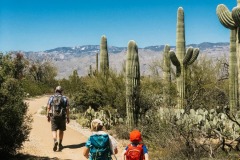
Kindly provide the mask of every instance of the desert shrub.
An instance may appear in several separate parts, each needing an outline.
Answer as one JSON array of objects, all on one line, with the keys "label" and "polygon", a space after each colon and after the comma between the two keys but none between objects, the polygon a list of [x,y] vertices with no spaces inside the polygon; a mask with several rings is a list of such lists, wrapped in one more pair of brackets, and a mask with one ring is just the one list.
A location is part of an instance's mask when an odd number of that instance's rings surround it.
[{"label": "desert shrub", "polygon": [[52,90],[58,85],[57,80],[55,80],[56,75],[57,77],[57,72],[56,67],[55,67],[51,64],[49,62],[45,62],[39,63],[41,62],[28,62],[26,66],[25,67],[25,71],[21,80],[22,85],[24,89],[24,92],[28,93],[31,97],[44,94],[52,93]]},{"label": "desert shrub", "polygon": [[[2,64],[0,70],[0,131],[1,129],[0,136],[0,151],[1,157],[7,155],[11,154],[15,154],[17,150],[21,148],[24,141],[27,140],[31,127],[30,128],[31,117],[27,116],[27,111],[28,107],[26,103],[24,103],[24,95],[23,88],[19,80],[20,80],[21,76],[17,74],[21,72],[20,70],[16,73],[15,62],[13,58],[9,55],[5,55],[2,60]],[[23,69],[20,64],[21,67],[19,69]]]},{"label": "desert shrub", "polygon": [[73,120],[74,120],[78,119],[79,115],[77,114],[72,114],[68,115],[71,116],[69,118]]},{"label": "desert shrub", "polygon": [[22,85],[25,93],[26,93],[31,97],[37,96],[40,95],[52,93],[54,88],[57,86],[57,83],[51,84],[53,85],[37,82],[33,81],[26,78],[25,78],[21,80]]},{"label": "desert shrub", "polygon": [[153,159],[159,160],[164,158],[169,159],[173,159],[177,157],[180,159],[182,155],[183,154],[179,151],[182,142],[180,138],[179,139],[180,136],[176,129],[171,125],[169,125],[171,120],[171,117],[174,118],[169,115],[169,119],[160,119],[159,113],[159,109],[157,108],[151,108],[146,112],[145,116],[142,120],[140,125],[141,127],[140,129],[142,132],[143,139],[149,150],[150,157]]},{"label": "desert shrub", "polygon": [[[167,118],[161,118],[161,113],[160,111],[163,106],[169,109],[173,109],[176,104],[177,96],[175,73],[172,73],[172,84],[170,90],[171,103],[167,106],[163,101],[164,97],[163,92],[164,85],[160,72],[159,72],[154,75],[141,77],[140,104],[140,120],[138,128],[142,132],[144,140],[148,147],[150,152],[150,157],[153,159],[188,159],[209,158],[209,150],[198,144],[194,139],[200,137],[204,134],[199,130],[187,130],[183,131],[182,129],[189,126],[184,123],[181,125],[176,123],[176,117],[175,112],[169,112]],[[79,77],[75,70],[68,80],[66,79],[61,80],[60,83],[65,89],[71,99],[74,108],[81,106],[80,110],[81,113],[77,120],[83,126],[89,126],[91,121],[95,117],[95,114],[101,110],[110,109],[107,107],[111,105],[111,109],[117,109],[121,117],[126,117],[125,92],[125,78],[124,74],[117,74],[110,71],[108,75],[106,76],[100,74],[90,75],[92,76]],[[225,79],[219,79],[219,70],[221,70],[221,62],[215,62],[207,57],[201,57],[188,69],[188,76],[186,80],[186,92],[188,105],[186,109],[188,115],[192,108],[193,109],[205,108],[209,110],[219,105],[219,111],[222,111],[224,106],[228,103],[227,85],[228,81]],[[130,130],[124,125],[118,125],[113,127],[119,138],[129,139],[128,138]],[[217,149],[214,154],[211,155],[212,158],[223,154],[221,150]],[[88,112],[89,106],[90,106],[93,112]]]},{"label": "desert shrub", "polygon": [[132,131],[127,127],[128,126],[124,124],[121,124],[114,126],[113,131],[116,136],[120,139],[130,140],[129,139],[129,133]]},{"label": "desert shrub", "polygon": [[105,76],[101,74],[97,74],[94,76],[89,76],[79,77],[76,71],[74,71],[72,75],[69,76],[69,79],[64,79],[59,82],[63,87],[65,91],[68,95],[71,101],[72,106],[78,108],[80,107],[81,112],[82,112],[86,111],[89,107],[90,106],[95,110],[97,111],[100,107],[106,106],[110,106],[114,109],[118,109],[120,114],[125,114],[125,90],[124,79],[123,75],[117,75],[117,74],[113,72],[109,72],[108,77],[105,77]]},{"label": "desert shrub", "polygon": [[222,78],[222,67],[223,61],[226,61],[224,57],[220,58],[220,60],[215,60],[206,56],[201,56],[189,67],[189,71],[186,82],[186,93],[187,103],[188,105],[186,109],[193,109],[206,108],[211,109],[217,107],[215,106],[220,106],[222,107],[228,104],[229,100],[228,99],[228,79],[226,78]]}]

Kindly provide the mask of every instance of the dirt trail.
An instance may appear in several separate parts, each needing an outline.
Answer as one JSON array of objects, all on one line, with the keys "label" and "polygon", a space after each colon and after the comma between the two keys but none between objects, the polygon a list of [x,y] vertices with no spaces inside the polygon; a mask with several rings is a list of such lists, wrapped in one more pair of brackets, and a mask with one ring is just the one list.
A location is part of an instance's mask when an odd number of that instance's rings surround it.
[{"label": "dirt trail", "polygon": [[[53,146],[53,141],[51,133],[50,123],[47,121],[46,117],[39,114],[38,112],[41,107],[46,105],[48,100],[48,96],[43,96],[43,97],[31,99],[26,101],[29,105],[29,114],[33,115],[32,129],[29,137],[29,141],[25,142],[23,149],[19,152],[21,153],[39,157],[48,157],[49,159],[78,160],[87,160],[82,154],[83,148],[88,137],[92,133],[88,129],[84,129],[79,126],[76,122],[72,121],[67,125],[67,129],[64,133],[64,137],[63,141],[64,149],[60,152],[53,152],[52,148]],[[120,155],[122,152],[122,146],[119,146],[119,152],[116,156],[118,160],[120,160]]]}]

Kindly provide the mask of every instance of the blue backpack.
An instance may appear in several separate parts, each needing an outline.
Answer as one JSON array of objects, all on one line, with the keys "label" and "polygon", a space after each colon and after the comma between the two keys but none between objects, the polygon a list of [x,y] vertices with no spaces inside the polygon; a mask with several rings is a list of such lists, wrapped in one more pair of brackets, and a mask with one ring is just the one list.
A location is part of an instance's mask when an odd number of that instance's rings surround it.
[{"label": "blue backpack", "polygon": [[107,134],[103,134],[97,135],[99,134],[95,134],[90,136],[91,145],[90,150],[90,156],[92,160],[111,160],[111,154],[110,143],[109,136]]}]

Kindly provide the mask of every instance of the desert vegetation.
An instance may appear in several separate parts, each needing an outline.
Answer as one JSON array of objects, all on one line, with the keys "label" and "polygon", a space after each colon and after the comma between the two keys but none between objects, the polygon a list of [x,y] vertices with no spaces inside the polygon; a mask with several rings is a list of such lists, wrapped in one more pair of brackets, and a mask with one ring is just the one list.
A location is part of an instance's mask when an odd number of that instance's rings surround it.
[{"label": "desert vegetation", "polygon": [[0,141],[0,154],[5,155],[9,153],[14,154],[18,148],[20,148],[23,142],[26,140],[30,130],[30,117],[26,116],[27,106],[23,101],[24,97],[24,93],[20,83],[19,82],[23,74],[23,57],[18,53],[13,60],[10,55],[6,55],[1,54],[1,70],[0,75],[1,79],[0,94],[1,99],[0,122],[1,126]]},{"label": "desert vegetation", "polygon": [[238,53],[239,21],[238,6],[230,13],[224,5],[218,5],[217,14],[222,24],[231,30],[230,41],[230,52],[229,57],[219,57],[212,59],[207,56],[202,55],[198,48],[186,48],[185,41],[184,10],[180,6],[178,10],[176,51],[173,51],[167,44],[163,52],[163,58],[152,62],[150,76],[141,76],[140,72],[137,43],[133,40],[129,41],[124,65],[121,72],[117,72],[109,67],[107,36],[101,36],[100,49],[100,63],[96,54],[96,68],[89,64],[89,75],[79,77],[76,69],[68,78],[56,80],[57,71],[49,62],[34,62],[27,60],[20,54],[1,54],[0,65],[0,84],[1,104],[0,125],[2,129],[0,133],[0,152],[14,154],[22,145],[27,138],[30,131],[31,117],[26,115],[27,105],[22,101],[28,96],[32,96],[50,93],[56,85],[61,85],[71,102],[71,118],[76,120],[84,127],[89,127],[92,119],[97,118],[103,120],[106,125],[118,138],[127,139],[130,130],[137,128],[142,131],[144,142],[148,146],[151,159],[200,159],[209,158],[222,159],[237,158],[237,153],[240,149],[239,133],[240,129],[239,96],[239,67],[235,59],[239,60]]},{"label": "desert vegetation", "polygon": [[[232,38],[230,58],[219,57],[214,59],[201,55],[198,48],[185,48],[184,13],[183,8],[179,7],[178,12],[177,35],[176,55],[167,44],[163,54],[163,59],[152,63],[152,75],[146,77],[139,74],[139,70],[138,49],[135,41],[130,41],[128,47],[125,65],[121,73],[117,73],[108,68],[104,69],[84,77],[78,77],[76,71],[66,80],[59,82],[64,86],[69,87],[73,84],[77,85],[71,88],[78,89],[78,91],[71,92],[69,88],[70,97],[74,100],[74,110],[79,123],[88,126],[92,118],[100,118],[107,124],[109,129],[114,129],[120,138],[126,138],[130,130],[134,128],[140,129],[144,135],[145,143],[150,146],[150,154],[155,159],[177,159],[220,158],[235,157],[239,144],[238,138],[239,126],[239,115],[234,96],[239,95],[232,89],[236,89],[237,85],[236,81],[237,67],[231,56],[236,51],[235,40]],[[100,58],[100,62],[102,64],[101,60],[109,58]],[[97,100],[100,102],[91,103]],[[88,94],[89,98],[85,98]],[[92,89],[85,89],[89,87]]]},{"label": "desert vegetation", "polygon": [[[151,68],[152,72],[151,76],[143,77],[142,75],[139,79],[139,97],[137,118],[133,120],[132,126],[127,123],[128,115],[131,110],[127,111],[127,80],[126,73],[127,67],[123,68],[122,72],[118,73],[109,69],[107,76],[101,72],[95,75],[79,77],[75,70],[68,79],[59,80],[59,83],[64,87],[72,102],[72,118],[76,119],[82,126],[89,127],[91,120],[97,118],[103,120],[108,129],[112,130],[119,138],[128,139],[128,133],[133,128],[137,128],[142,131],[145,143],[149,146],[151,156],[155,159],[172,159],[176,158],[183,159],[189,158],[195,159],[200,157],[204,158],[215,157],[215,158],[232,156],[233,152],[229,152],[235,150],[237,145],[237,124],[232,120],[228,116],[229,97],[228,78],[222,77],[224,64],[227,60],[223,57],[217,60],[213,60],[206,56],[200,56],[189,68],[186,80],[186,100],[189,104],[181,109],[177,108],[178,101],[175,69],[171,67],[171,81],[167,93],[164,92],[165,84],[162,71],[163,65],[163,60],[158,60],[152,64]],[[166,103],[164,97],[170,97],[170,102]],[[138,122],[135,125],[134,121]]]},{"label": "desert vegetation", "polygon": [[25,59],[21,53],[13,54],[9,53],[5,54],[1,53],[0,58],[0,93],[1,97],[0,122],[1,129],[0,136],[0,153],[2,157],[7,156],[14,155],[22,146],[23,142],[27,140],[31,129],[31,116],[27,114],[28,107],[26,103],[24,103],[24,99],[31,96],[39,95],[50,92],[51,85],[55,86],[56,82],[53,77],[56,76],[54,68],[50,65],[45,63],[37,65]]}]

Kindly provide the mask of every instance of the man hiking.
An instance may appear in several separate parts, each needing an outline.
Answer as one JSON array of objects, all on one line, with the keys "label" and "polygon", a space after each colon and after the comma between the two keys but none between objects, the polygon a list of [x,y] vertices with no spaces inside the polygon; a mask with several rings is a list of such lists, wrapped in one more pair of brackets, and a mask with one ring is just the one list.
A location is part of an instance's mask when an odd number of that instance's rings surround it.
[{"label": "man hiking", "polygon": [[[55,94],[50,97],[47,104],[47,119],[49,123],[51,120],[51,126],[52,134],[54,142],[53,147],[53,151],[56,151],[58,146],[58,151],[61,151],[63,148],[62,142],[64,134],[64,132],[66,129],[66,123],[69,123],[69,103],[67,97],[62,95],[63,90],[61,86],[57,86],[55,90]],[[59,134],[58,135],[59,141],[57,141],[57,130],[59,130]]]}]

